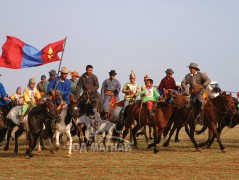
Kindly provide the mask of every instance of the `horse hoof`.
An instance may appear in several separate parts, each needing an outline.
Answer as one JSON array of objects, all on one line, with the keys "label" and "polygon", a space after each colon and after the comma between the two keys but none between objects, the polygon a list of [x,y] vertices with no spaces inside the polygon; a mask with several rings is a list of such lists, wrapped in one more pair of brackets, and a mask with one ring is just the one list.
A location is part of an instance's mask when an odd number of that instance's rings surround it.
[{"label": "horse hoof", "polygon": [[151,137],[149,137],[149,140],[153,140],[153,138]]},{"label": "horse hoof", "polygon": [[163,145],[164,147],[168,147],[169,145],[168,141],[167,143],[166,141]]},{"label": "horse hoof", "polygon": [[176,138],[175,143],[181,142],[177,139]]},{"label": "horse hoof", "polygon": [[14,153],[17,154],[18,154],[18,149],[14,149]]},{"label": "horse hoof", "polygon": [[70,156],[73,154],[69,153],[67,155],[68,157],[72,157]]},{"label": "horse hoof", "polygon": [[154,148],[154,152],[155,154],[159,152],[160,151],[156,148],[155,150]]},{"label": "horse hoof", "polygon": [[29,154],[29,158],[33,157],[33,155],[31,154]]},{"label": "horse hoof", "polygon": [[54,149],[57,151],[61,148],[58,146]]},{"label": "horse hoof", "polygon": [[227,151],[224,149],[221,150],[222,153],[226,153]]},{"label": "horse hoof", "polygon": [[51,149],[50,152],[51,155],[54,155],[54,153],[55,155],[54,150]]},{"label": "horse hoof", "polygon": [[5,151],[9,150],[9,146],[5,146],[4,148],[4,152]]},{"label": "horse hoof", "polygon": [[29,154],[30,152],[30,150],[28,149],[26,149],[25,154]]},{"label": "horse hoof", "polygon": [[197,147],[199,148],[196,148],[196,150],[197,152],[201,152],[201,148]]}]

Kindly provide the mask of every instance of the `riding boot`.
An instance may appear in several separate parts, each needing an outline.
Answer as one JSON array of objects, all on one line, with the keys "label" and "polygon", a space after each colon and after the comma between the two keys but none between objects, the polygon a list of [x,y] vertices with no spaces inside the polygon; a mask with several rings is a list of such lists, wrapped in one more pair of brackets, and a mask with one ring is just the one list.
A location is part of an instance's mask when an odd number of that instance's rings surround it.
[{"label": "riding boot", "polygon": [[196,117],[195,120],[195,124],[198,124],[203,125],[204,119],[204,115],[202,110],[200,110],[200,111]]}]

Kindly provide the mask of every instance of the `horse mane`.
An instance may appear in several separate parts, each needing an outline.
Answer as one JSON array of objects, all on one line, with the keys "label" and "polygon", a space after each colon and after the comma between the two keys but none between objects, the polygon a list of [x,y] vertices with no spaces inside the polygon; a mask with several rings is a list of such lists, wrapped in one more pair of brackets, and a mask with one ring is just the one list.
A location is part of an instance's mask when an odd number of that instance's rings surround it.
[{"label": "horse mane", "polygon": [[29,115],[31,115],[39,113],[41,110],[42,112],[42,108],[43,110],[46,106],[45,102],[44,104],[40,104],[34,107],[33,107],[29,113]]}]

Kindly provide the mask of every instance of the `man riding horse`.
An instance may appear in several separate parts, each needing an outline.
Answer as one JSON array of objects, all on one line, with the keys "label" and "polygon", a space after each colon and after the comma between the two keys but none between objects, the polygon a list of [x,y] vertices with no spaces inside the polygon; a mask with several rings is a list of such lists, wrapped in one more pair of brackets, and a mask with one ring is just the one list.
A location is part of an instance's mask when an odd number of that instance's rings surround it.
[{"label": "man riding horse", "polygon": [[107,119],[109,115],[109,111],[110,109],[116,101],[119,101],[119,95],[118,97],[121,87],[121,85],[117,79],[115,79],[115,77],[117,74],[114,69],[109,72],[109,79],[107,79],[103,82],[101,90],[101,94],[103,102],[104,110],[104,114],[103,119]]},{"label": "man riding horse", "polygon": [[173,77],[174,72],[173,71],[172,69],[168,69],[165,71],[166,75],[161,81],[158,88],[160,95],[164,97],[167,96],[168,92],[168,90],[178,90],[178,86],[176,86],[176,83]]},{"label": "man riding horse", "polygon": [[162,98],[161,97],[157,91],[153,86],[153,80],[151,79],[147,79],[146,82],[146,87],[141,91],[140,95],[142,98],[142,102],[145,103],[146,103],[148,111],[149,116],[152,117],[154,116],[153,108],[155,104],[156,101],[159,101],[157,100]]},{"label": "man riding horse", "polygon": [[100,114],[103,110],[103,105],[102,100],[100,95],[97,91],[99,87],[99,84],[97,76],[92,73],[93,69],[93,66],[91,65],[87,65],[86,67],[86,71],[79,79],[77,83],[76,91],[76,98],[77,98],[79,102],[80,112],[81,110],[80,115],[83,115],[84,113],[84,109],[87,102],[86,101],[86,97],[90,102],[93,101],[97,101]]},{"label": "man riding horse", "polygon": [[[67,79],[67,77],[70,71],[66,67],[62,67],[60,73],[61,71],[61,73],[60,77],[57,77],[52,80],[48,86],[48,90],[51,94],[53,96],[53,100],[54,100],[57,106],[59,106],[61,103],[65,105],[70,103],[69,100],[69,96],[70,88],[71,84],[69,79]],[[63,103],[62,101],[63,99]]]},{"label": "man riding horse", "polygon": [[123,114],[126,106],[128,106],[131,102],[135,102],[140,92],[138,84],[136,82],[136,77],[133,71],[131,71],[131,73],[129,77],[130,81],[131,82],[126,83],[124,86],[122,91],[125,95],[124,100],[124,107],[122,111],[122,116]]},{"label": "man riding horse", "polygon": [[25,114],[28,112],[36,105],[36,100],[38,100],[42,97],[41,96],[39,92],[35,86],[36,82],[34,77],[32,77],[29,81],[28,85],[25,89],[23,93],[23,99],[24,99],[22,108],[21,109],[19,112],[19,116],[20,128],[23,128],[24,126],[24,122],[23,122]]},{"label": "man riding horse", "polygon": [[[199,118],[195,118],[199,120],[202,121],[198,123],[203,123],[203,111],[205,104],[205,100],[203,96],[203,90],[207,88],[211,81],[205,73],[200,72],[200,69],[199,69],[197,64],[196,63],[192,63],[188,66],[190,72],[191,73],[187,74],[181,83],[181,85],[185,94],[189,96],[191,93],[191,100],[196,99],[198,106],[197,112],[195,117],[201,117],[198,119]],[[190,86],[188,90],[188,85]]]}]

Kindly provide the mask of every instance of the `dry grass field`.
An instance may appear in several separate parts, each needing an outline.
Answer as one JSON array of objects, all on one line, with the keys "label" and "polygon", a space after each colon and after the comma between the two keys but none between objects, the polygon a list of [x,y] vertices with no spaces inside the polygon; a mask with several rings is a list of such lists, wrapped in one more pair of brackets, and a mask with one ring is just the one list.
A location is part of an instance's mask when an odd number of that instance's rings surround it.
[{"label": "dry grass field", "polygon": [[[0,162],[1,166],[0,171],[0,179],[239,179],[239,127],[235,127],[234,129],[224,130],[222,134],[222,139],[227,151],[226,153],[221,153],[218,145],[215,141],[211,149],[204,149],[200,152],[196,152],[192,144],[183,130],[179,137],[181,141],[178,143],[172,142],[168,148],[165,148],[161,145],[164,140],[159,144],[160,152],[155,155],[152,150],[147,150],[143,137],[138,138],[139,142],[139,149],[134,149],[130,152],[81,152],[74,152],[71,157],[67,157],[67,146],[64,146],[62,150],[58,151],[54,156],[50,155],[49,150],[45,150],[40,153],[35,150],[34,157],[29,159],[24,153],[25,148],[23,138],[21,136],[19,148],[20,148],[19,155],[13,154],[13,141],[11,141],[10,151],[3,152],[3,146],[0,147]],[[207,137],[207,132],[204,135],[196,136],[198,142],[204,141]],[[77,142],[76,138],[73,142]]]}]

